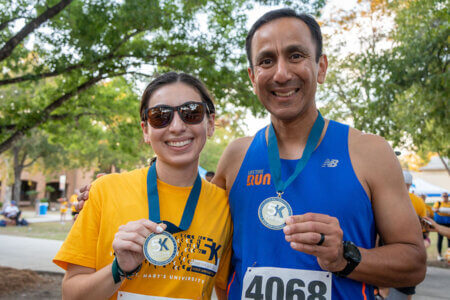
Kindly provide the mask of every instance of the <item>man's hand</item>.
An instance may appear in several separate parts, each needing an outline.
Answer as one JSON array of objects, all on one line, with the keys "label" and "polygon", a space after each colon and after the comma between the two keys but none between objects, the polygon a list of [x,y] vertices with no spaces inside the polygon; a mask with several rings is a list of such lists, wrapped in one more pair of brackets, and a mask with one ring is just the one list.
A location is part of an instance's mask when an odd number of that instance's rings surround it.
[{"label": "man's hand", "polygon": [[80,189],[80,193],[77,198],[77,202],[75,205],[76,211],[79,212],[82,210],[84,205],[85,201],[87,201],[89,197],[89,191],[91,187],[91,184],[84,186]]},{"label": "man's hand", "polygon": [[[347,262],[343,256],[343,233],[337,218],[322,214],[312,213],[306,213],[308,214],[291,216],[286,219],[286,225],[283,230],[285,234],[286,241],[290,242],[291,247],[295,250],[316,256],[319,264],[322,269],[332,272],[342,271],[345,267]],[[321,240],[321,234],[325,235],[322,245],[317,245]]]},{"label": "man's hand", "polygon": [[[85,201],[87,201],[89,198],[89,191],[91,187],[91,184],[84,186],[80,189],[80,195],[78,195],[77,200],[78,201],[75,207],[78,213],[79,212],[83,209],[83,208]],[[98,178],[104,175],[106,175],[106,173],[100,173],[96,175],[96,178]]]},{"label": "man's hand", "polygon": [[132,221],[119,227],[119,231],[115,235],[112,245],[119,265],[122,270],[126,272],[130,272],[139,266],[145,258],[143,252],[143,246],[147,237],[152,233],[161,233],[167,227],[164,223],[157,224],[147,219],[141,219],[136,221]]}]

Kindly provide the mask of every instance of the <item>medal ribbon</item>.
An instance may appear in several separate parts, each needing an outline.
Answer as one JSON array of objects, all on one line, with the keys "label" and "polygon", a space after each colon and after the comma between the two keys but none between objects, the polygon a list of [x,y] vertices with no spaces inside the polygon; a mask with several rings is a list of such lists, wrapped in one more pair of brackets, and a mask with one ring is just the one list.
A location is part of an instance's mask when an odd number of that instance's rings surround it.
[{"label": "medal ribbon", "polygon": [[298,175],[299,175],[306,165],[312,153],[316,147],[319,141],[322,131],[324,127],[324,120],[320,112],[318,110],[318,115],[308,137],[307,143],[304,150],[301,158],[298,162],[295,170],[291,176],[285,182],[281,178],[281,165],[279,152],[276,135],[273,127],[272,122],[269,127],[268,140],[268,148],[269,164],[272,176],[277,193],[281,196],[284,191]]},{"label": "medal ribbon", "polygon": [[[172,234],[182,231],[187,230],[191,224],[198,200],[201,189],[201,179],[198,173],[193,187],[190,193],[187,201],[185,207],[179,226],[176,225],[168,221],[161,221],[167,225],[166,231]],[[156,162],[150,166],[148,171],[147,178],[147,193],[148,199],[149,219],[156,223],[161,223],[160,214],[159,197],[157,187]]]}]

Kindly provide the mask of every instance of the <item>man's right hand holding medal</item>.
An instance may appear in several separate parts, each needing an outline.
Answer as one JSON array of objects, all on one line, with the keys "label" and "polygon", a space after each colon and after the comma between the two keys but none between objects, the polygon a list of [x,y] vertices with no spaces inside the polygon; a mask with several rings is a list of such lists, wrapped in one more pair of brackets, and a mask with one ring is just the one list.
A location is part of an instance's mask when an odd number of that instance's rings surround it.
[{"label": "man's right hand holding medal", "polygon": [[286,239],[290,244],[293,249],[299,251],[316,256],[320,267],[326,271],[335,272],[343,270],[346,266],[347,262],[343,255],[343,233],[337,218],[322,214],[314,213],[308,213],[303,215],[297,215],[291,216],[286,219],[286,226],[283,230],[285,234]]}]

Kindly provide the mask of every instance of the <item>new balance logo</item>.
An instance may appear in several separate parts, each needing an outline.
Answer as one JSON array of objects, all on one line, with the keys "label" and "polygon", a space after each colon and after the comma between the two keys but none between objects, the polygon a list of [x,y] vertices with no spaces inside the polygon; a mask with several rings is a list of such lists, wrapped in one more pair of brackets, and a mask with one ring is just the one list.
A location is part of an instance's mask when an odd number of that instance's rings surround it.
[{"label": "new balance logo", "polygon": [[322,167],[336,167],[338,165],[339,161],[340,160],[334,159],[326,159],[324,163],[323,162]]}]

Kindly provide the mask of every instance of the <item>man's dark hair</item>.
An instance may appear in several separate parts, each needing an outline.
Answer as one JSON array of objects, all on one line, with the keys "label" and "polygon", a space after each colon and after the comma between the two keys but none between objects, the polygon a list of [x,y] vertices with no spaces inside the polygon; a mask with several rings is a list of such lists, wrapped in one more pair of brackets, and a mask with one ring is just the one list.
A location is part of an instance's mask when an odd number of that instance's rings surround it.
[{"label": "man's dark hair", "polygon": [[312,38],[316,45],[316,60],[317,64],[322,53],[322,36],[319,24],[316,21],[313,17],[307,14],[299,14],[291,9],[285,8],[268,12],[258,19],[253,25],[247,35],[246,40],[246,50],[247,56],[249,63],[251,69],[253,69],[251,48],[252,46],[252,40],[255,33],[260,27],[276,19],[289,17],[296,18],[304,22],[308,27],[311,33]]},{"label": "man's dark hair", "polygon": [[214,177],[215,173],[216,172],[211,171],[207,171],[209,172],[206,172],[205,176],[207,176]]}]

